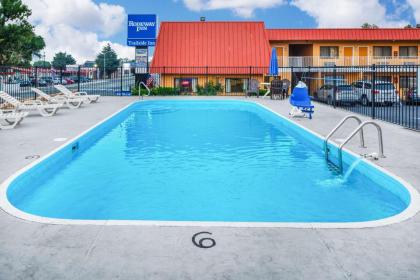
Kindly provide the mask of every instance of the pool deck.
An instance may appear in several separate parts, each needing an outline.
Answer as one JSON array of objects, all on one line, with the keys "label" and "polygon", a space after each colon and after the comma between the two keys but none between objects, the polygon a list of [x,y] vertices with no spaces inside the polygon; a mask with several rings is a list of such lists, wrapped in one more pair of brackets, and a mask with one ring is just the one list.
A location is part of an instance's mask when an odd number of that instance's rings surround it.
[{"label": "pool deck", "polygon": [[[51,225],[21,220],[0,210],[0,279],[206,279],[420,279],[420,214],[404,222],[383,227],[360,229],[322,229],[191,227],[62,225]],[[36,155],[45,155],[64,143],[53,141],[57,138],[72,138],[138,98],[127,97],[103,97],[100,103],[87,106],[77,110],[61,110],[57,116],[48,119],[33,115],[24,120],[17,129],[0,131],[0,183],[33,160],[24,157]],[[405,129],[398,126],[378,121],[383,128],[386,159],[379,160],[377,164],[405,179],[420,192],[420,133]],[[324,136],[349,112],[317,104],[314,120],[294,119],[300,124]],[[210,231],[217,244],[212,249],[199,249],[190,242],[193,235],[202,231]],[[377,152],[376,132],[370,128],[366,130],[367,150],[358,149],[357,137],[349,144],[349,148],[356,153]],[[287,117],[290,107],[286,101],[275,101],[253,98],[248,100],[258,102]],[[334,138],[344,138],[355,126],[351,122]],[[213,97],[212,99],[246,99],[242,98]],[[185,99],[209,99],[197,97],[181,97]]]}]

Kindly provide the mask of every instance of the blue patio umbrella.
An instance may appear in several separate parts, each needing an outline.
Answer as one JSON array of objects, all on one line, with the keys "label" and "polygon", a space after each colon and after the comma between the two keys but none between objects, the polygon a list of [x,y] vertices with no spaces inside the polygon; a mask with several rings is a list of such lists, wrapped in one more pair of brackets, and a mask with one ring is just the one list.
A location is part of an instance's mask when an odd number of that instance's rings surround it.
[{"label": "blue patio umbrella", "polygon": [[269,67],[269,76],[278,76],[279,72],[278,65],[278,61],[276,48],[272,48],[272,50]]}]

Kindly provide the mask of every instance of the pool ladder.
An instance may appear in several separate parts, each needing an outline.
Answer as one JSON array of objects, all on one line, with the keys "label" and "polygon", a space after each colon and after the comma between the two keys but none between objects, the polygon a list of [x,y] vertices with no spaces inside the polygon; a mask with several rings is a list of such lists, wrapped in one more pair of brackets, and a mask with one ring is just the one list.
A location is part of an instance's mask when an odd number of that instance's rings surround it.
[{"label": "pool ladder", "polygon": [[151,92],[150,88],[143,82],[139,82],[138,86],[139,88],[139,96],[143,101],[143,95],[141,94],[141,90],[142,86],[146,89],[148,93],[147,96],[150,96]]},{"label": "pool ladder", "polygon": [[324,142],[324,146],[325,158],[329,163],[329,154],[330,150],[328,146],[328,142],[333,135],[350,119],[354,119],[358,122],[358,127],[339,145],[338,152],[338,168],[340,173],[343,173],[343,168],[342,151],[345,145],[357,134],[359,134],[360,140],[360,148],[366,148],[364,138],[364,133],[363,128],[367,125],[373,125],[377,129],[378,137],[379,150],[378,155],[379,157],[384,158],[383,145],[383,136],[381,127],[375,122],[371,121],[367,121],[363,122],[358,116],[354,115],[350,115],[342,119],[339,123],[327,136]]}]

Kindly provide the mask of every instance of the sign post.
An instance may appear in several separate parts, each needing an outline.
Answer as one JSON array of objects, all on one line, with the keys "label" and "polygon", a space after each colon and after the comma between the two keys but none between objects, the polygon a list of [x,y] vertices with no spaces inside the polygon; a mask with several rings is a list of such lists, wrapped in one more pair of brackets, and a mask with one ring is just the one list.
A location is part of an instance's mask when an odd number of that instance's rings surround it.
[{"label": "sign post", "polygon": [[130,46],[135,47],[135,67],[136,85],[141,82],[146,83],[149,73],[149,52],[148,48],[155,46],[156,41],[157,25],[157,16],[152,14],[145,14],[141,15],[128,15],[128,19],[127,28],[128,28],[127,45]]},{"label": "sign post", "polygon": [[148,47],[136,47],[135,50],[135,57],[136,69],[136,73],[141,74],[147,74],[148,72],[149,65],[148,60],[149,55],[148,54]]}]

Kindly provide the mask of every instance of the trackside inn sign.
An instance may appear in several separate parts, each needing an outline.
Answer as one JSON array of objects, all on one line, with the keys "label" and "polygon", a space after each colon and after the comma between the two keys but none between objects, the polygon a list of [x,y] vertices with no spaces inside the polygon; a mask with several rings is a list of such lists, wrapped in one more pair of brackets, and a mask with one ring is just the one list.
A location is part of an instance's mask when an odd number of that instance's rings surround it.
[{"label": "trackside inn sign", "polygon": [[149,14],[147,15],[128,15],[128,33],[127,44],[128,46],[141,47],[155,46],[157,29],[157,16]]}]

